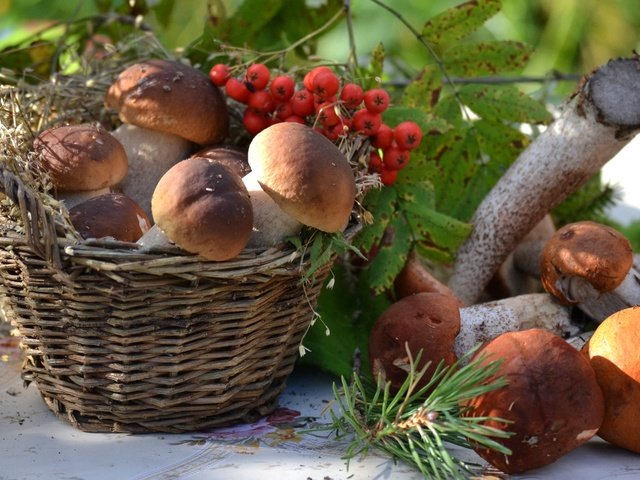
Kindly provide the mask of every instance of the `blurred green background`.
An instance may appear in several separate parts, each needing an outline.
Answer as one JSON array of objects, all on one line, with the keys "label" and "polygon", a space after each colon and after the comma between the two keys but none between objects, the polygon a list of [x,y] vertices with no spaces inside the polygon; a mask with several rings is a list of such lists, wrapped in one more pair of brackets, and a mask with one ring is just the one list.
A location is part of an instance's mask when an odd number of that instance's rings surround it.
[{"label": "blurred green background", "polygon": [[[519,40],[534,46],[535,52],[528,66],[521,74],[538,76],[556,72],[563,74],[583,74],[612,57],[628,55],[635,49],[640,50],[640,3],[636,0],[504,0],[502,12],[487,23],[481,34],[501,39]],[[186,45],[201,33],[204,24],[212,11],[225,10],[230,16],[242,0],[92,0],[0,0],[0,49],[12,44],[55,20],[67,20],[108,11],[144,12],[144,21],[151,25],[167,47],[171,49]],[[371,0],[352,0],[351,7],[357,50],[360,55],[365,55],[381,40],[384,44],[387,55],[405,74],[410,74],[424,64],[426,52],[407,28],[395,17]],[[449,0],[386,0],[386,4],[401,14],[407,22],[419,30],[426,20],[437,13],[462,2]],[[336,61],[344,61],[348,53],[347,25],[341,21],[336,27],[324,34],[319,43],[317,54]],[[307,0],[307,4],[314,6],[322,5],[325,0]]]}]

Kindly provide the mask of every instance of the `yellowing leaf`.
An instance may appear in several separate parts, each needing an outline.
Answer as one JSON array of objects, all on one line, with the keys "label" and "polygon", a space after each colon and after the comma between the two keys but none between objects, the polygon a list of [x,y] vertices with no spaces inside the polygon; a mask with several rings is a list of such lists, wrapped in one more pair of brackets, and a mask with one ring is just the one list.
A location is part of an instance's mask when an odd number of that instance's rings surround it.
[{"label": "yellowing leaf", "polygon": [[470,43],[458,45],[448,50],[443,54],[441,59],[447,72],[452,76],[473,77],[502,74],[519,70],[526,65],[532,53],[532,48],[524,43],[515,41],[490,41],[486,42]]}]

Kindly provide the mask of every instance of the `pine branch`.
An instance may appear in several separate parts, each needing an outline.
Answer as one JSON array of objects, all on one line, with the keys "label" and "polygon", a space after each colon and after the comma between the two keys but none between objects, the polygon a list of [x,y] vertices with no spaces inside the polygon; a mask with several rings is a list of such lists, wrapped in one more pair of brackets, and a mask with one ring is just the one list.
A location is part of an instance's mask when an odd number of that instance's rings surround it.
[{"label": "pine branch", "polygon": [[494,378],[500,362],[481,365],[481,357],[469,362],[472,351],[452,366],[446,367],[440,364],[427,384],[421,388],[416,387],[429,365],[417,371],[416,366],[419,356],[413,361],[409,351],[409,375],[397,393],[391,394],[389,384],[379,380],[376,386],[355,375],[350,383],[343,377],[341,388],[333,387],[339,413],[332,412],[332,426],[338,437],[348,437],[352,440],[346,451],[347,461],[372,449],[380,449],[395,458],[414,466],[427,478],[463,479],[477,473],[478,466],[467,463],[453,455],[449,450],[453,445],[469,449],[476,445],[494,449],[508,455],[510,451],[500,444],[496,439],[507,438],[510,434],[485,425],[488,420],[505,422],[494,418],[475,418],[465,416],[463,404],[473,398],[506,385],[505,378]]}]

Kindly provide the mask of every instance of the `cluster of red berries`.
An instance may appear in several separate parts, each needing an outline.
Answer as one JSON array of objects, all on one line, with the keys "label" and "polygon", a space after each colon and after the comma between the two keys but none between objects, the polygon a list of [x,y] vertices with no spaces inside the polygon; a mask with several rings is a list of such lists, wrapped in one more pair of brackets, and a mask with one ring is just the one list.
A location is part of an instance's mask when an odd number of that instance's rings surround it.
[{"label": "cluster of red berries", "polygon": [[390,97],[387,91],[381,88],[372,88],[365,91],[360,85],[352,82],[342,82],[332,69],[326,66],[315,67],[306,74],[301,85],[297,86],[293,77],[288,75],[277,75],[272,78],[270,69],[262,63],[254,63],[247,67],[242,76],[232,76],[232,69],[226,64],[216,64],[210,69],[209,78],[214,85],[223,88],[228,97],[246,106],[243,116],[243,125],[252,136],[274,123],[281,122],[297,122],[309,125],[333,141],[354,132],[370,137],[371,144],[375,149],[370,153],[369,170],[379,174],[383,184],[390,185],[394,183],[398,173],[409,162],[409,152],[420,144],[423,132],[415,122],[405,121],[392,128],[383,122],[382,115],[389,105]]}]

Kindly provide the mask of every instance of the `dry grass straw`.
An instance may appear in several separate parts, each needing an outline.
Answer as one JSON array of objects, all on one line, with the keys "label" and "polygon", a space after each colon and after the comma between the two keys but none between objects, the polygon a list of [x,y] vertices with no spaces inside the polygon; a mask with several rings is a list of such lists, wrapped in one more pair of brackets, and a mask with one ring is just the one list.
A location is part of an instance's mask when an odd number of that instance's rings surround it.
[{"label": "dry grass straw", "polygon": [[[308,255],[288,245],[244,250],[236,259],[216,263],[170,248],[142,252],[136,245],[106,240],[82,240],[70,223],[67,210],[51,195],[48,177],[36,169],[31,146],[34,136],[43,129],[61,123],[97,122],[113,127],[116,120],[102,105],[103,93],[126,64],[158,52],[152,38],[137,39],[133,55],[116,55],[100,63],[100,68],[70,75],[58,75],[45,82],[31,83],[5,76],[5,85],[0,88],[0,187],[7,196],[0,203],[0,287],[9,302],[4,313],[17,329],[25,356],[23,377],[26,384],[35,384],[49,408],[81,430],[109,432],[192,431],[251,420],[272,410],[293,368],[304,333],[314,318],[314,306],[331,265],[326,264],[303,283],[303,273],[309,262]],[[365,146],[359,142],[346,142],[342,147],[358,172],[363,172]],[[359,194],[376,180],[358,173]]]}]

